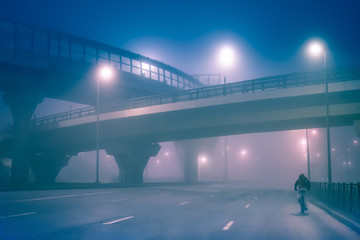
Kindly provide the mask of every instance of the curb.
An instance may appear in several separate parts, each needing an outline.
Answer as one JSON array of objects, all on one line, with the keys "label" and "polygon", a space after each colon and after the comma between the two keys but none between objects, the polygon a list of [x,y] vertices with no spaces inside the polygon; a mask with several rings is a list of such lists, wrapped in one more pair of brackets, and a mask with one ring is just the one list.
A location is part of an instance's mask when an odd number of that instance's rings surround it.
[{"label": "curb", "polygon": [[310,202],[314,205],[322,210],[334,218],[350,228],[359,234],[360,234],[360,224],[339,213],[333,210],[321,203],[313,199],[309,199]]}]

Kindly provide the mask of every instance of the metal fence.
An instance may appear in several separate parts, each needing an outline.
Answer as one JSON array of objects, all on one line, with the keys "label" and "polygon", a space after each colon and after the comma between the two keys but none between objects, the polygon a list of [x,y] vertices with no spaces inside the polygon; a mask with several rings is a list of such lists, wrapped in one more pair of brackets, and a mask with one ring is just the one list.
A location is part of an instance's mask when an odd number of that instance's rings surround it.
[{"label": "metal fence", "polygon": [[315,182],[311,182],[311,194],[318,199],[323,202],[337,209],[345,211],[350,213],[360,218],[360,183],[337,183]]},{"label": "metal fence", "polygon": [[17,58],[23,60],[27,59],[29,63],[38,62],[43,63],[58,60],[74,61],[89,64],[108,64],[119,70],[144,77],[150,80],[161,82],[179,89],[186,90],[202,86],[204,85],[193,77],[175,68],[163,63],[132,52],[87,39],[49,29],[42,28],[6,21],[0,20],[0,59],[3,61],[10,58]]},{"label": "metal fence", "polygon": [[[117,102],[100,105],[99,113],[104,113],[151,106],[156,105],[201,99],[232,95],[238,95],[257,92],[277,89],[298,87],[311,85],[324,84],[324,74],[323,70],[318,72],[299,73],[291,74],[281,75],[239,82],[207,87],[169,93],[132,99],[124,100]],[[34,127],[58,122],[71,119],[95,115],[97,111],[95,107],[86,107],[79,109],[65,112],[34,119],[31,122],[31,126]],[[327,73],[328,82],[334,82],[360,80],[360,67],[352,68],[340,69],[329,71]],[[3,135],[11,133],[12,127],[7,127],[0,132]]]}]

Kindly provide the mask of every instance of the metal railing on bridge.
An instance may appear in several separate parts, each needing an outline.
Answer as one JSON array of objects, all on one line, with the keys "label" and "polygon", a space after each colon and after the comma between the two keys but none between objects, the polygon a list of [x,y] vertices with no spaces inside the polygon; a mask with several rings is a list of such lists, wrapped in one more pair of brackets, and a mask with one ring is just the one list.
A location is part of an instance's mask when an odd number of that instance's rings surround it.
[{"label": "metal railing on bridge", "polygon": [[335,208],[343,211],[348,212],[360,218],[360,183],[337,183],[315,182],[311,182],[311,189],[310,193],[315,197],[321,201]]},{"label": "metal railing on bridge", "polygon": [[192,76],[166,64],[132,52],[87,39],[64,33],[53,30],[0,20],[0,60],[5,60],[8,58],[21,58],[31,60],[30,62],[38,61],[43,63],[47,63],[61,59],[65,59],[80,62],[87,64],[109,64],[118,70],[141,76],[148,79],[164,83],[173,87],[185,90],[192,89],[204,85]]},{"label": "metal railing on bridge", "polygon": [[[99,113],[104,113],[151,106],[178,102],[187,101],[224,96],[239,94],[243,94],[285,88],[289,88],[312,85],[324,84],[324,79],[325,71],[316,72],[298,73],[274,76],[239,82],[213,86],[157,95],[138,98],[125,100],[117,102],[100,105]],[[55,123],[61,121],[88,116],[96,115],[96,107],[87,107],[79,109],[34,119],[30,122],[32,127]],[[356,68],[351,68],[332,70],[327,72],[327,79],[329,83],[335,82],[346,81],[360,80],[360,67],[354,67]],[[12,127],[7,127],[0,133],[5,134],[11,132]]]}]

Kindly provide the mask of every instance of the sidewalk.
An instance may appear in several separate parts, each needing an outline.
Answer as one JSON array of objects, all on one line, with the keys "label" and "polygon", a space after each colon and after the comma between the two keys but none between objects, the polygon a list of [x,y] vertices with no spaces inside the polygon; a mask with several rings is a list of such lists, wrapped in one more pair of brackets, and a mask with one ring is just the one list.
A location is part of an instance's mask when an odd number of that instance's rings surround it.
[{"label": "sidewalk", "polygon": [[324,211],[328,214],[347,226],[353,230],[360,234],[360,219],[347,213],[343,213],[333,209],[325,204],[320,202],[313,198],[310,198],[309,201],[314,205]]}]

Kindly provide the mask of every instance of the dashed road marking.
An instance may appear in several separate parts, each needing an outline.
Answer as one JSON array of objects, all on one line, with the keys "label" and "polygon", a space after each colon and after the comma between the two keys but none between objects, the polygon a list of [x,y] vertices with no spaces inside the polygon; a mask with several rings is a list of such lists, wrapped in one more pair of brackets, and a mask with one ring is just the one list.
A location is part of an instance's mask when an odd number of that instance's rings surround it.
[{"label": "dashed road marking", "polygon": [[26,202],[33,201],[48,200],[55,199],[64,198],[75,197],[78,195],[64,195],[62,196],[45,197],[39,198],[26,199],[14,201],[17,202]]},{"label": "dashed road marking", "polygon": [[259,198],[257,197],[253,198],[256,200]]},{"label": "dashed road marking", "polygon": [[180,206],[184,205],[189,204],[189,201],[187,201],[177,204]]},{"label": "dashed road marking", "polygon": [[248,204],[244,207],[247,208],[248,208],[252,205]]},{"label": "dashed road marking", "polygon": [[124,198],[122,199],[113,200],[110,202],[114,202],[125,201],[128,199]]},{"label": "dashed road marking", "polygon": [[14,202],[23,202],[38,201],[45,200],[58,199],[62,198],[79,197],[86,196],[99,195],[113,193],[111,192],[96,192],[98,193],[93,193],[79,194],[73,195],[75,194],[69,195],[55,196],[47,197],[37,198],[27,199],[17,200]]},{"label": "dashed road marking", "polygon": [[10,218],[24,216],[36,214],[36,212],[27,212],[29,213],[24,213],[11,215],[5,216],[0,216],[0,219],[6,218]]},{"label": "dashed road marking", "polygon": [[230,228],[234,222],[235,221],[230,221],[221,229],[225,231],[226,231],[230,229]]},{"label": "dashed road marking", "polygon": [[112,224],[122,221],[134,218],[134,216],[131,216],[123,218],[108,222],[105,222],[102,224],[107,225]]},{"label": "dashed road marking", "polygon": [[216,195],[210,195],[209,198],[212,198]]}]

